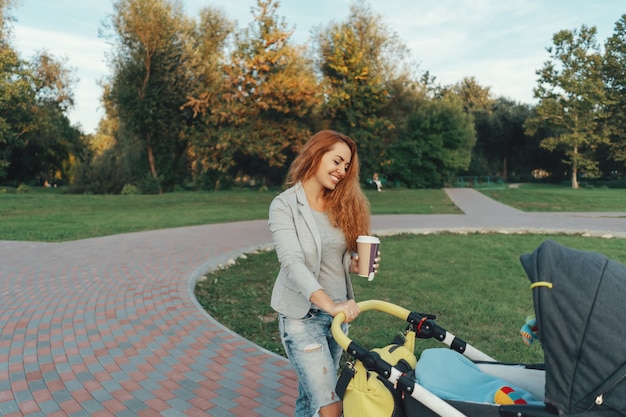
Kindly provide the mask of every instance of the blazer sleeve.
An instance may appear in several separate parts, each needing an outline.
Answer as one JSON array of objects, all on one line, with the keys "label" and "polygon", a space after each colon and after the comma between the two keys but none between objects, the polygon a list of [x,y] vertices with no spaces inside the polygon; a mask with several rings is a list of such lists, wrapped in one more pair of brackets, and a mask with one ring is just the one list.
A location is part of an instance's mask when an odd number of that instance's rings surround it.
[{"label": "blazer sleeve", "polygon": [[[286,296],[292,292],[299,293],[307,303],[306,309],[308,310],[308,302],[313,293],[322,288],[317,279],[319,271],[319,256],[318,249],[313,232],[301,214],[298,205],[297,199],[292,194],[293,202],[283,196],[279,196],[272,201],[269,212],[269,226],[270,230],[281,269],[275,285],[279,286],[284,285],[288,291],[282,293]],[[303,299],[298,300],[282,300],[288,303],[294,302],[301,303]]]}]

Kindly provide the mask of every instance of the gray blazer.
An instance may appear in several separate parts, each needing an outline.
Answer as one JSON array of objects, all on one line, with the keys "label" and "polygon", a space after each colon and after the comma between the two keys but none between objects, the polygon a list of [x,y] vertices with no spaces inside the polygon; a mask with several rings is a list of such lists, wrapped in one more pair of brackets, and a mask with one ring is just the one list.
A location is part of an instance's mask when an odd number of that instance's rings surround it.
[{"label": "gray blazer", "polygon": [[[318,230],[301,183],[297,183],[276,197],[272,201],[269,211],[269,226],[277,254],[281,267],[274,285],[271,298],[271,305],[274,310],[292,318],[301,318],[305,316],[311,307],[310,297],[316,290],[323,289],[318,280],[321,262],[321,248],[322,244]],[[350,278],[350,252],[346,251],[343,257],[346,284],[349,300],[354,298],[352,284]]]}]

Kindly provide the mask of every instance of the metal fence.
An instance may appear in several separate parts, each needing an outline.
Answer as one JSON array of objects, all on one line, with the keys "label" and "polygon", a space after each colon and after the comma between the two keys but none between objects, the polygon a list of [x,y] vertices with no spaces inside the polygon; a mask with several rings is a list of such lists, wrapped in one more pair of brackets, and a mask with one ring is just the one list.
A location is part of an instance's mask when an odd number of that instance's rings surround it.
[{"label": "metal fence", "polygon": [[497,176],[458,176],[456,180],[455,186],[459,188],[471,188],[484,189],[488,188],[490,189],[507,188],[502,178]]}]

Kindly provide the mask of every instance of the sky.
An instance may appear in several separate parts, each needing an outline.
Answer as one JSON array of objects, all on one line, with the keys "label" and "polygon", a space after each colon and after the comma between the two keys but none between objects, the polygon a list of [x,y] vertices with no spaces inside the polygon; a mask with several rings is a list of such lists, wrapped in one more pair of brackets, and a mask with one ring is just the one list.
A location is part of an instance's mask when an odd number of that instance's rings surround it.
[{"label": "sky", "polygon": [[[626,11],[626,0],[368,0],[370,7],[410,50],[410,60],[417,64],[419,71],[428,71],[439,85],[455,84],[465,77],[474,77],[481,86],[489,87],[495,97],[505,97],[523,103],[534,104],[533,89],[537,82],[536,72],[550,56],[545,48],[551,46],[554,34],[562,30],[578,30],[584,25],[598,28],[597,41],[601,46],[614,32],[615,24]],[[111,76],[105,56],[111,47],[98,33],[113,11],[112,0],[18,0],[11,14],[14,18],[12,44],[24,60],[33,57],[37,51],[45,50],[57,58],[62,59],[78,81],[75,87],[75,107],[69,114],[69,119],[86,133],[94,133],[104,113],[100,103],[101,89],[99,82]],[[349,14],[351,0],[281,0],[278,13],[294,31],[292,41],[298,44],[309,44],[312,29],[345,20]],[[253,20],[251,10],[257,0],[182,0],[188,16],[196,16],[201,8],[208,6],[221,8],[240,28],[248,26]]]}]

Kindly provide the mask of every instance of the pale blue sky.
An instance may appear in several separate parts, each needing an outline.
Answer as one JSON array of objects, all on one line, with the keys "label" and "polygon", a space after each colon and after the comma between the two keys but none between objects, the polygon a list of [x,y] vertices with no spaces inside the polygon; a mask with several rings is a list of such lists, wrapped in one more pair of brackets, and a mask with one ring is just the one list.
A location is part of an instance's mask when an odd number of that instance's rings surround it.
[{"label": "pale blue sky", "polygon": [[[535,72],[548,57],[546,47],[552,45],[552,37],[557,31],[579,29],[581,25],[596,26],[598,30],[597,40],[601,44],[613,33],[615,24],[626,11],[626,0],[437,0],[369,0],[372,11],[382,15],[386,23],[410,49],[412,58],[422,71],[429,71],[440,84],[452,84],[467,76],[474,76],[481,85],[490,87],[494,96],[504,96],[520,102],[533,103],[532,91],[537,79]],[[12,14],[16,17],[13,44],[24,58],[30,58],[36,50],[46,49],[58,58],[64,58],[79,80],[75,90],[76,108],[69,114],[73,123],[80,124],[87,133],[93,133],[103,113],[99,102],[101,91],[97,81],[109,75],[104,53],[110,48],[98,35],[98,30],[112,11],[112,2],[107,0],[20,0]],[[279,11],[289,26],[295,28],[293,41],[303,44],[308,41],[311,28],[346,19],[351,2],[347,0],[281,0]],[[257,0],[184,0],[184,5],[190,16],[203,7],[211,5],[222,8],[229,18],[237,21],[240,27],[247,26],[252,20],[251,8]]]}]

